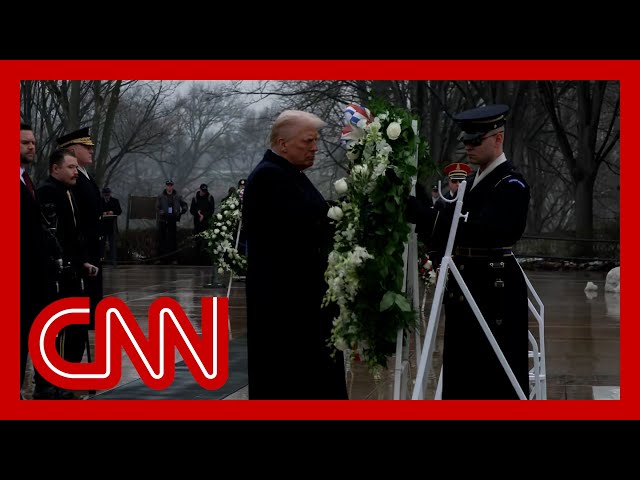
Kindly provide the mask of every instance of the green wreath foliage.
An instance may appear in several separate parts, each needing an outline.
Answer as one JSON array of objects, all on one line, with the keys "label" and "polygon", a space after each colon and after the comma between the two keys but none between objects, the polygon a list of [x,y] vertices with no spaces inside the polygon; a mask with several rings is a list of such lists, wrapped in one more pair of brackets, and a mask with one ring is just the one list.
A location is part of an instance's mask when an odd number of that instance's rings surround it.
[{"label": "green wreath foliage", "polygon": [[417,316],[403,292],[404,272],[403,254],[410,231],[405,212],[406,202],[412,187],[412,179],[417,173],[417,162],[427,154],[427,145],[412,128],[413,116],[405,109],[393,105],[381,98],[370,102],[370,118],[357,123],[351,118],[351,129],[342,137],[347,139],[348,176],[335,182],[335,188],[343,201],[329,210],[329,217],[335,221],[334,247],[329,256],[329,265],[325,273],[328,289],[323,300],[323,306],[337,305],[339,313],[334,319],[330,342],[333,347],[363,360],[372,372],[387,367],[387,358],[395,353],[397,336],[399,329],[413,329],[417,323]]}]

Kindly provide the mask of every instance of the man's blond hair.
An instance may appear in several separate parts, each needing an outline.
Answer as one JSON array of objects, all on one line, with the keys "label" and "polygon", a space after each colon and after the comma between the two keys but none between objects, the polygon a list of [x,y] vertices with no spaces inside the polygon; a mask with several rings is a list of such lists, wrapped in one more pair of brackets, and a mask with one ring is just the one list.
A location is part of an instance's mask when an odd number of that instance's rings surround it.
[{"label": "man's blond hair", "polygon": [[285,110],[277,117],[272,127],[270,138],[270,143],[272,147],[277,146],[278,138],[283,138],[287,140],[293,137],[297,132],[301,128],[311,125],[316,129],[320,129],[327,125],[326,122],[313,113],[297,110]]}]

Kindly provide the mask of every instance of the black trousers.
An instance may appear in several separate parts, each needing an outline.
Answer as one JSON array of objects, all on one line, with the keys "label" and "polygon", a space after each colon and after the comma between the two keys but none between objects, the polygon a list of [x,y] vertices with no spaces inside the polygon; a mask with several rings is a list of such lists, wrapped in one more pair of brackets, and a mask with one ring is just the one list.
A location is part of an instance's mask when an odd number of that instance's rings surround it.
[{"label": "black trousers", "polygon": [[175,258],[175,252],[177,249],[177,226],[176,221],[167,220],[169,221],[161,221],[158,223],[159,233],[159,255],[163,257],[161,260],[170,261]]}]

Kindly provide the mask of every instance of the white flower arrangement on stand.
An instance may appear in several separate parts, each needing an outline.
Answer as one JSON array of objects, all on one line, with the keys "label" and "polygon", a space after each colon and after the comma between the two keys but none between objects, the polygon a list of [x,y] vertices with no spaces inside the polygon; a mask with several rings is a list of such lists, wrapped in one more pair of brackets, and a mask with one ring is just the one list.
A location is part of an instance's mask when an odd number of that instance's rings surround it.
[{"label": "white flower arrangement on stand", "polygon": [[241,197],[236,193],[230,195],[221,202],[218,213],[214,214],[211,221],[212,225],[210,228],[198,234],[200,236],[206,240],[206,248],[218,273],[230,272],[234,275],[243,275],[246,273],[247,261],[247,257],[239,253],[236,247],[236,240],[241,218]]}]

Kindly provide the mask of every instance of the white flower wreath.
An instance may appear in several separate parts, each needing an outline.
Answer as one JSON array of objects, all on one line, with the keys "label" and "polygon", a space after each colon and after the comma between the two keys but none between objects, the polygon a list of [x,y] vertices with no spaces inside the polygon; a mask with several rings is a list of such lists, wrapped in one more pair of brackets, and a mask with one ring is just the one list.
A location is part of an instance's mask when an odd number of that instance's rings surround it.
[{"label": "white flower wreath", "polygon": [[241,219],[241,196],[237,193],[232,193],[225,199],[220,204],[218,213],[214,214],[212,218],[212,225],[209,229],[197,234],[206,240],[206,249],[210,256],[219,273],[223,273],[229,271],[236,275],[245,275],[247,264],[247,258],[238,252],[236,245],[237,234]]},{"label": "white flower wreath", "polygon": [[334,319],[330,343],[336,348],[364,361],[374,373],[387,366],[387,357],[394,353],[398,329],[415,327],[417,318],[403,292],[404,264],[402,257],[410,229],[405,216],[405,206],[411,187],[412,176],[416,174],[415,156],[417,147],[424,154],[426,146],[412,129],[410,113],[379,100],[372,107],[375,117],[368,109],[356,104],[349,105],[345,111],[346,126],[342,138],[346,143],[350,175],[335,182],[334,187],[344,201],[330,209],[328,215],[335,223],[334,247],[328,258],[328,267],[325,273],[328,289],[323,300],[323,305],[336,304],[340,312]]}]

